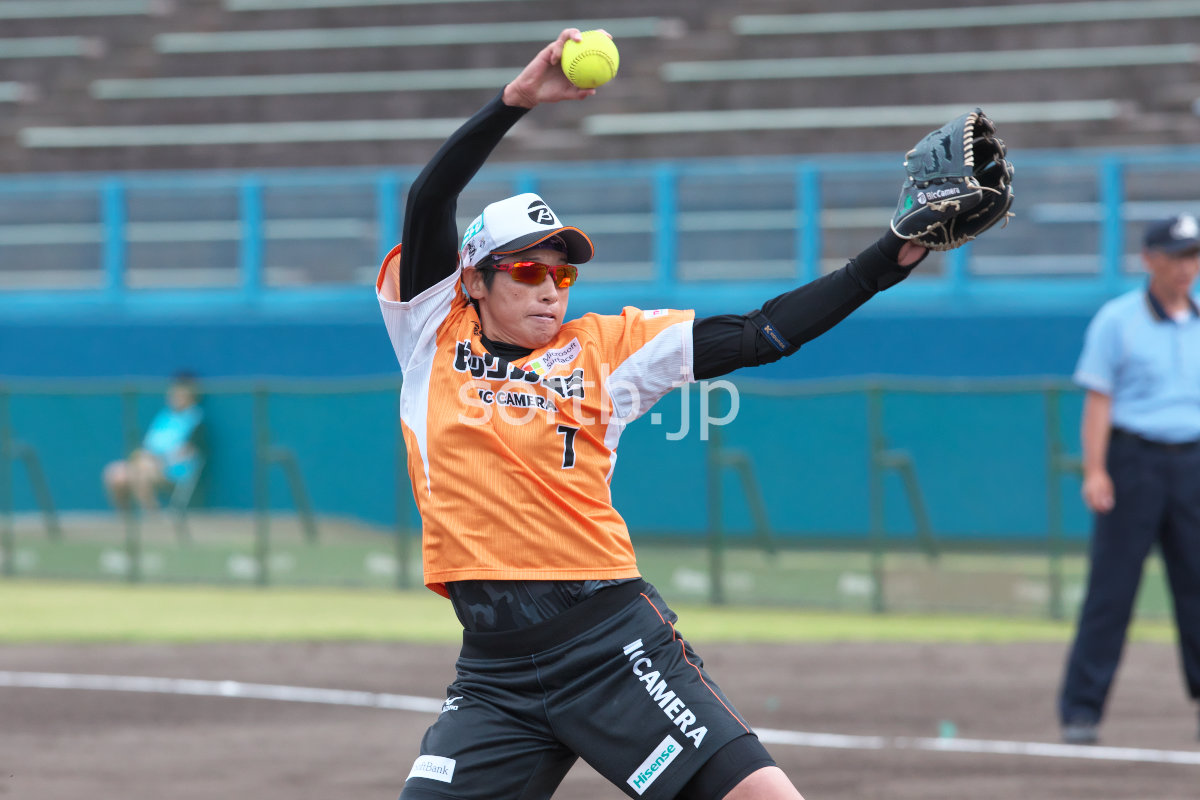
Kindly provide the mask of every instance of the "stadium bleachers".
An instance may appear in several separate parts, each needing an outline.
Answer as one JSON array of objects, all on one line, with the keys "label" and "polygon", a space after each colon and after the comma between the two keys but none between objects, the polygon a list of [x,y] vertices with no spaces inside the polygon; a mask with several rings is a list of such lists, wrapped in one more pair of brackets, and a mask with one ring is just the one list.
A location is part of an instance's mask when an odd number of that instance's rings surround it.
[{"label": "stadium bleachers", "polygon": [[457,128],[460,119],[439,120],[435,119],[401,120],[326,121],[199,125],[33,127],[22,130],[20,141],[26,148],[101,148],[166,147],[217,145],[270,144],[279,145],[318,142],[383,141],[444,139]]},{"label": "stadium bleachers", "polygon": [[79,36],[49,36],[0,39],[0,59],[15,59],[73,57],[98,57],[103,51],[102,43],[98,39]]},{"label": "stadium bleachers", "polygon": [[20,102],[30,96],[31,90],[23,84],[15,82],[0,82],[0,103],[11,103]]},{"label": "stadium bleachers", "polygon": [[225,0],[225,7],[232,11],[251,11],[297,9],[359,7],[376,6],[392,6],[413,5],[418,3],[431,5],[452,3],[521,2],[525,0]]},{"label": "stadium bleachers", "polygon": [[463,89],[491,89],[511,79],[515,69],[485,68],[454,70],[417,70],[386,72],[354,72],[277,75],[97,80],[91,84],[90,93],[97,99],[125,99],[180,98],[389,92],[440,91]]},{"label": "stadium bleachers", "polygon": [[[718,112],[671,112],[632,114],[593,115],[584,120],[585,131],[595,135],[644,135],[707,132],[821,129],[843,132],[855,128],[876,128],[880,126],[934,127],[961,112],[961,105],[920,105],[786,109],[741,109]],[[1113,100],[1064,101],[988,104],[988,114],[1009,124],[1115,120],[1121,115],[1120,103]]]},{"label": "stadium bleachers", "polygon": [[162,54],[241,52],[262,52],[286,50],[335,50],[367,48],[421,47],[435,46],[457,47],[466,42],[479,46],[525,43],[541,44],[553,38],[565,27],[573,25],[585,28],[603,26],[614,36],[623,39],[657,35],[661,20],[651,17],[630,19],[566,19],[554,21],[538,21],[365,27],[360,28],[268,30],[161,34],[155,38],[155,49]]},{"label": "stadium bleachers", "polygon": [[[921,131],[927,116],[872,127],[858,122],[870,109],[951,104],[1037,109],[1064,103],[1078,113],[1024,114],[1007,122],[1010,144],[1042,147],[1164,145],[1195,141],[1200,134],[1195,68],[1200,6],[1189,0],[1012,3],[911,0],[903,10],[868,0],[806,4],[806,14],[779,0],[751,0],[735,6],[670,0],[649,7],[637,0],[612,0],[597,20],[594,3],[555,2],[551,21],[544,0],[452,0],[418,3],[395,0],[97,0],[93,2],[0,0],[5,33],[0,42],[0,81],[25,87],[6,91],[15,113],[0,121],[0,172],[420,163],[429,147],[407,131],[424,119],[437,131],[443,120],[464,118],[521,66],[531,44],[545,39],[568,20],[610,28],[622,45],[622,75],[585,109],[550,108],[539,114],[539,132],[506,145],[498,158],[537,160],[889,151]],[[323,131],[344,122],[347,136],[340,142]]]},{"label": "stadium bleachers", "polygon": [[1145,45],[1091,48],[1055,48],[982,52],[929,53],[918,60],[906,55],[866,56],[843,56],[826,58],[763,59],[751,60],[716,60],[693,62],[673,62],[663,65],[664,80],[679,82],[830,78],[860,76],[976,73],[1031,70],[1090,69],[1125,66],[1134,67],[1174,64],[1191,64],[1197,62],[1200,51],[1192,42],[1175,45]]},{"label": "stadium bleachers", "polygon": [[273,11],[291,9],[337,8],[358,8],[374,6],[399,6],[420,4],[431,5],[443,4],[524,2],[527,0],[224,0],[225,7],[232,11]]},{"label": "stadium bleachers", "polygon": [[875,8],[863,11],[797,14],[746,14],[733,19],[733,30],[739,34],[760,35],[850,33],[865,31],[921,31],[933,28],[973,28],[982,27],[1003,28],[1014,26],[1074,23],[1139,21],[1149,19],[1183,19],[1200,16],[1200,8],[1190,0],[1100,0],[1096,2],[997,3],[974,7],[964,4],[958,7],[887,9]]},{"label": "stadium bleachers", "polygon": [[[546,164],[545,174],[499,180],[488,189],[566,188],[549,164],[774,156],[830,159],[830,168],[791,163],[762,178],[733,163],[717,178],[654,166],[597,178],[598,194],[567,210],[607,233],[614,281],[642,275],[656,263],[669,280],[708,280],[722,271],[711,259],[715,247],[743,241],[764,251],[752,268],[762,279],[788,279],[832,266],[887,214],[888,194],[859,174],[832,181],[843,154],[884,153],[892,164],[925,130],[976,104],[996,119],[1013,151],[1187,145],[1200,140],[1197,63],[1200,5],[1196,0],[1068,0],[1036,4],[982,0],[906,0],[904,9],[878,0],[823,0],[803,6],[781,0],[748,0],[735,5],[689,0],[611,0],[597,19],[595,4],[538,0],[240,0],[37,2],[0,1],[0,173],[383,167],[339,182],[322,174],[302,207],[282,186],[232,178],[211,194],[204,177],[181,177],[170,189],[99,179],[78,190],[66,211],[33,214],[28,197],[52,198],[40,188],[0,191],[0,251],[9,287],[52,275],[39,266],[51,251],[56,264],[83,264],[82,271],[57,268],[71,285],[284,285],[344,281],[344,253],[352,241],[355,280],[367,275],[395,228],[406,177],[460,121],[488,100],[565,21],[611,29],[622,47],[621,75],[590,102],[547,107],[512,132],[491,163]],[[927,275],[1089,274],[1125,272],[1130,230],[1155,202],[1191,202],[1194,168],[1173,172],[1153,165],[1131,175],[1097,157],[1060,169],[1052,156],[1033,165],[1023,156],[1017,232],[973,250],[971,263],[930,259]],[[318,241],[332,256],[299,266]],[[199,197],[213,209],[213,218],[194,219]],[[1125,198],[1125,211],[1107,211],[1104,202]]]},{"label": "stadium bleachers", "polygon": [[170,0],[3,0],[0,4],[0,19],[8,20],[19,19],[31,19],[35,20],[98,17],[118,17],[169,13],[171,6]]}]

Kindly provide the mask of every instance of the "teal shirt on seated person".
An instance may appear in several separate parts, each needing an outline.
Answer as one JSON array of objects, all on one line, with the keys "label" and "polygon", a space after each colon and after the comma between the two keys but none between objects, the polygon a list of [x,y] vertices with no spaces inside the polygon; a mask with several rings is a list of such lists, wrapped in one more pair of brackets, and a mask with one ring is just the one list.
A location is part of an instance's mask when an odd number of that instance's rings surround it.
[{"label": "teal shirt on seated person", "polygon": [[199,454],[194,446],[189,448],[203,418],[203,412],[199,406],[192,406],[181,411],[165,408],[157,413],[143,439],[142,447],[162,461],[165,479],[175,483],[187,477],[198,464]]}]

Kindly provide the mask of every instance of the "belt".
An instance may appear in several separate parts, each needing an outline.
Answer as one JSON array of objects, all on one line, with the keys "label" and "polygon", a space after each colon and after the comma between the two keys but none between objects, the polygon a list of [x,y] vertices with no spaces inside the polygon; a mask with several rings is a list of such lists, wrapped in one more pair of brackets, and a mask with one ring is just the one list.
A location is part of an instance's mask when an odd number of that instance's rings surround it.
[{"label": "belt", "polygon": [[640,594],[649,590],[648,583],[639,578],[601,589],[575,605],[548,619],[528,627],[510,631],[484,632],[463,631],[463,643],[460,654],[466,658],[486,659],[526,657],[549,649],[578,636],[607,619],[634,601]]},{"label": "belt", "polygon": [[1175,443],[1155,441],[1134,432],[1119,428],[1113,428],[1111,432],[1112,438],[1134,440],[1143,446],[1153,449],[1171,452],[1189,451],[1200,446],[1200,439]]}]

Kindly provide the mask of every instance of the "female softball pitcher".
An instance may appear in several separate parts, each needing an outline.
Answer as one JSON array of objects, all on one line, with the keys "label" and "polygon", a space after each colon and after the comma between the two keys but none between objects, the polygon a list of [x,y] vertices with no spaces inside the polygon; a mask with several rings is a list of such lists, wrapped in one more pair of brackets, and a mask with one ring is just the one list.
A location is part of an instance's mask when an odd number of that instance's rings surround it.
[{"label": "female softball pitcher", "polygon": [[564,323],[570,289],[595,251],[585,232],[563,224],[542,197],[525,193],[489,204],[457,243],[456,198],[512,125],[537,104],[586,99],[595,93],[569,84],[558,64],[564,42],[581,35],[569,28],[541,50],[516,78],[447,140],[410,188],[402,241],[385,259],[377,281],[378,302],[403,375],[401,417],[410,477],[423,524],[424,582],[451,602],[465,630],[456,676],[438,719],[426,732],[400,798],[549,799],[576,758],[582,758],[628,795],[652,800],[801,797],[674,627],[676,617],[653,587],[640,578],[626,525],[611,503],[609,485],[621,430],[676,386],[777,360],[833,326],[876,293],[904,278],[928,251],[890,231],[839,270],[766,302],[759,311],[695,319],[692,311],[624,309],[614,316],[593,315]]}]

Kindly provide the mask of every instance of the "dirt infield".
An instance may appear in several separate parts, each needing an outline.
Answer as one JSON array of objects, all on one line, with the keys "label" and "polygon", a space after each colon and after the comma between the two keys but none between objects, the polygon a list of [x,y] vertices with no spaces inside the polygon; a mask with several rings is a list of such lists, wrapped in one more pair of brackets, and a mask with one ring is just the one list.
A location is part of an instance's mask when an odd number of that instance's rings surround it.
[{"label": "dirt infield", "polygon": [[[1141,748],[1140,752],[1069,748],[1034,756],[1035,744],[1058,742],[1052,702],[1064,652],[1061,645],[906,645],[862,644],[753,646],[697,644],[709,668],[751,723],[761,730],[769,748],[808,800],[982,798],[1122,800],[1196,800],[1200,780],[1196,711],[1184,699],[1175,651],[1166,645],[1136,644],[1128,649],[1102,736],[1104,747]],[[109,797],[125,800],[395,798],[409,772],[420,736],[434,713],[271,700],[119,691],[89,691],[0,685],[0,799],[27,800]],[[154,646],[6,646],[0,650],[0,677],[38,673],[74,673],[231,681],[410,695],[440,701],[453,672],[454,647],[391,644],[314,643],[298,644]],[[556,797],[595,800],[624,796],[582,765],[571,772]],[[930,745],[994,740],[1019,743],[1016,753],[935,751]],[[845,735],[823,742],[841,747],[780,743],[781,731]],[[1143,759],[1165,752],[1193,763],[1148,763]]]}]

